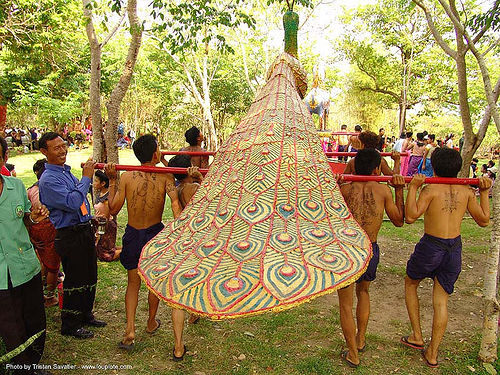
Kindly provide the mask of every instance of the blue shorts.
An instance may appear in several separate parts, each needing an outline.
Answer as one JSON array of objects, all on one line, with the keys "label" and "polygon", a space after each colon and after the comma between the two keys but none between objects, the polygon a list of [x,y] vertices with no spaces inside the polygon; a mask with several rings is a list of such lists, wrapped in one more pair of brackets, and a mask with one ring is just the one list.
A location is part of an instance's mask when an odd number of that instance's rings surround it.
[{"label": "blue shorts", "polygon": [[433,279],[436,278],[445,291],[449,294],[453,293],[455,283],[461,271],[461,253],[462,247],[461,236],[451,239],[444,239],[425,234],[417,244],[407,263],[406,272],[409,278],[416,280],[424,279],[428,277]]},{"label": "blue shorts", "polygon": [[376,242],[372,243],[372,249],[373,253],[372,257],[369,262],[368,266],[365,272],[355,283],[359,283],[363,281],[368,281],[370,282],[375,280],[376,276],[376,272],[380,257],[379,252],[379,248],[378,244]]},{"label": "blue shorts", "polygon": [[128,270],[137,269],[139,260],[143,247],[163,229],[164,225],[161,222],[145,229],[137,229],[132,227],[127,224],[122,240],[122,251],[120,254],[120,261],[124,268]]}]

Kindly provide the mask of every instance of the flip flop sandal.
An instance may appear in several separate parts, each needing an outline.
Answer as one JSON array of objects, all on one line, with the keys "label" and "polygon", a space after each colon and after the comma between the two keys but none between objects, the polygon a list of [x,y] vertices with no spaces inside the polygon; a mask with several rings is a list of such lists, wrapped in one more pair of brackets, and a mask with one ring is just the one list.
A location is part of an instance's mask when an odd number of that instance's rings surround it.
[{"label": "flip flop sandal", "polygon": [[118,348],[121,349],[128,351],[133,351],[135,344],[133,340],[130,344],[126,344],[122,341],[121,340],[118,344]]},{"label": "flip flop sandal", "polygon": [[425,356],[425,350],[422,350],[421,353],[423,359],[425,364],[429,367],[432,368],[437,368],[439,367],[439,363],[438,362],[434,363],[435,364],[429,362],[427,358]]},{"label": "flip flop sandal", "polygon": [[189,324],[197,324],[200,320],[200,316],[196,316],[196,318],[192,320],[191,319],[189,320],[188,321]]},{"label": "flip flop sandal", "polygon": [[361,353],[365,351],[366,347],[366,342],[365,344],[362,348],[358,348],[358,353]]},{"label": "flip flop sandal", "polygon": [[184,357],[185,353],[186,355],[187,349],[185,345],[184,346],[184,350],[183,354],[179,357],[178,358],[175,354],[175,347],[173,348],[172,353],[172,358],[174,362],[178,362],[183,361]]},{"label": "flip flop sandal", "polygon": [[351,368],[359,368],[357,367],[361,364],[355,364],[348,359],[347,356],[349,352],[348,350],[344,350],[346,351],[341,352],[341,358],[345,363],[346,364]]},{"label": "flip flop sandal", "polygon": [[408,342],[409,336],[403,336],[402,338],[401,336],[400,342],[407,347],[419,350],[423,350],[424,349],[424,345],[420,345],[415,343]]},{"label": "flip flop sandal", "polygon": [[151,331],[148,331],[146,328],[146,332],[151,335],[155,333],[156,333],[156,331],[160,328],[161,324],[161,320],[159,319],[155,319],[157,323],[157,324],[156,328]]}]

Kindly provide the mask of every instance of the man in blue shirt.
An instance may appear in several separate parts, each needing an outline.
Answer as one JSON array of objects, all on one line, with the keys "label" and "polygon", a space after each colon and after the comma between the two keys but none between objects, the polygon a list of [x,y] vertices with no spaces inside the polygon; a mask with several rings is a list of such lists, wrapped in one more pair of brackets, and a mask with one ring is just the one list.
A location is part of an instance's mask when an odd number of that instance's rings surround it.
[{"label": "man in blue shirt", "polygon": [[[31,205],[28,199],[24,185],[20,180],[12,177],[0,176],[0,307],[0,337],[7,352],[7,358],[0,366],[0,372],[9,368],[15,370],[15,374],[40,374],[33,369],[33,364],[38,364],[44,350],[46,322],[39,262],[29,238],[26,226],[39,222],[48,216],[48,210],[44,207],[35,207],[30,211]],[[4,165],[7,149],[7,142],[0,136],[0,168]],[[22,349],[16,356],[16,349]],[[30,339],[34,340],[30,345]]]},{"label": "man in blue shirt", "polygon": [[80,181],[71,173],[70,168],[66,163],[67,146],[63,139],[56,132],[44,133],[39,142],[39,148],[47,159],[46,169],[39,181],[39,190],[40,200],[50,211],[50,219],[56,229],[55,248],[60,257],[65,273],[65,278],[63,286],[63,308],[61,312],[61,333],[79,338],[92,338],[94,333],[83,326],[101,327],[107,324],[94,318],[92,311],[95,298],[97,279],[97,262],[94,238],[91,227],[90,205],[86,196],[93,177],[95,162],[90,159],[85,163]]}]

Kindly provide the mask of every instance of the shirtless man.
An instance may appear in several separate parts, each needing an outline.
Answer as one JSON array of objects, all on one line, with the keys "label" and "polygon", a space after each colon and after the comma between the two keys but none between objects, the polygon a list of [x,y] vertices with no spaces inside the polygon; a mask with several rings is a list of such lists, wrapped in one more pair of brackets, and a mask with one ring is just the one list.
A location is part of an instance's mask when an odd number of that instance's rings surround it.
[{"label": "shirtless man", "polygon": [[[203,178],[197,167],[191,166],[191,157],[188,155],[177,155],[169,160],[169,167],[176,167],[187,168],[187,174],[174,174],[174,176],[179,183],[177,187],[177,192],[182,209],[184,209],[187,204],[198,189]],[[185,314],[183,310],[177,309],[175,313],[175,319],[173,311],[173,327],[174,331],[175,347],[181,349],[173,353],[173,361],[181,361],[183,358],[183,353],[182,336],[184,325],[184,320]],[[195,324],[199,321],[200,317],[195,315],[191,314],[188,323]]]},{"label": "shirtless man", "polygon": [[[353,302],[353,284],[338,291],[341,325],[348,349],[342,353],[342,359],[351,367],[357,367],[360,363],[358,352],[363,351],[366,345],[365,337],[370,311],[369,287],[371,281],[375,280],[377,266],[379,262],[379,248],[377,244],[377,238],[383,219],[384,209],[393,224],[399,227],[403,225],[404,221],[403,188],[405,184],[403,177],[399,175],[393,175],[392,184],[395,188],[395,203],[394,203],[391,189],[386,185],[375,182],[354,182],[343,184],[340,189],[345,200],[355,219],[367,234],[372,244],[373,254],[366,271],[356,282],[356,294],[358,302],[356,310],[357,332],[352,312]],[[380,175],[380,166],[381,156],[377,150],[371,148],[359,150],[355,158],[355,171],[357,175]]]},{"label": "shirtless man", "polygon": [[169,160],[169,167],[176,167],[187,168],[187,174],[174,174],[174,176],[179,183],[177,189],[179,200],[183,210],[187,204],[198,189],[203,178],[202,174],[199,172],[198,167],[192,166],[191,157],[188,155],[177,155]]},{"label": "shirtless man", "polygon": [[[207,150],[201,147],[201,145],[204,139],[203,135],[197,127],[193,126],[185,132],[186,141],[190,145],[187,147],[181,148],[180,151],[202,152]],[[192,166],[195,166],[201,168],[208,168],[209,164],[209,156],[192,156],[191,159]]]},{"label": "shirtless man", "polygon": [[358,133],[358,135],[352,135],[349,137],[349,141],[347,145],[347,148],[348,150],[350,145],[351,147],[351,151],[349,152],[355,152],[361,149],[361,142],[358,137],[359,135],[362,131],[362,127],[359,125],[355,125],[355,127],[354,129],[356,133]]},{"label": "shirtless man", "polygon": [[[347,152],[348,150],[348,145],[349,141],[347,135],[339,135],[337,136],[338,148],[338,152]],[[340,156],[337,160],[347,162],[348,157],[346,156]],[[347,132],[347,125],[343,124],[341,127],[340,131],[343,132]]]},{"label": "shirtless man", "polygon": [[[373,132],[369,131],[364,131],[359,134],[358,138],[361,144],[360,149],[376,149],[376,148],[380,141],[380,137]],[[400,170],[400,156],[399,152],[393,151],[391,157],[394,161],[394,170],[390,168],[387,162],[384,158],[381,158],[381,162],[380,166],[382,174],[387,176],[395,174],[399,174]],[[344,174],[350,174],[354,173],[354,157],[348,163],[344,171]]]},{"label": "shirtless man", "polygon": [[[123,247],[120,256],[120,261],[128,273],[128,282],[125,299],[125,305],[127,322],[125,336],[118,346],[122,349],[132,350],[134,346],[135,332],[135,315],[138,302],[138,297],[141,281],[137,271],[138,263],[143,246],[159,233],[165,226],[161,223],[166,193],[170,197],[172,204],[172,211],[175,219],[182,210],[174,184],[174,180],[172,174],[158,174],[133,171],[122,174],[117,190],[117,172],[114,164],[110,163],[105,166],[106,174],[109,178],[109,208],[111,215],[117,215],[126,200],[128,213],[128,221],[123,238]],[[162,160],[156,138],[152,135],[145,135],[138,138],[133,145],[133,149],[142,166],[154,166]],[[160,321],[156,317],[159,301],[158,297],[150,291],[148,297],[149,315],[146,332],[152,334],[160,327]]]},{"label": "shirtless man", "polygon": [[[421,191],[417,201],[416,197],[418,188],[424,183],[425,175],[416,175],[409,184],[406,211],[406,223],[412,223],[423,214],[424,218],[424,235],[416,246],[407,264],[405,283],[405,301],[412,329],[411,335],[401,337],[401,342],[408,347],[421,350],[424,361],[430,368],[438,367],[438,349],[446,328],[448,317],[447,305],[449,296],[453,291],[455,283],[461,270],[461,223],[464,215],[467,210],[479,226],[484,227],[489,224],[490,213],[488,191],[492,183],[490,179],[481,176],[479,183],[480,201],[478,205],[474,192],[468,185],[427,185]],[[420,322],[419,300],[416,292],[420,282],[427,277],[433,278],[433,318],[431,342],[425,351]],[[456,149],[438,148],[432,153],[431,161],[435,176],[443,177],[456,177],[462,166],[462,158]]]}]

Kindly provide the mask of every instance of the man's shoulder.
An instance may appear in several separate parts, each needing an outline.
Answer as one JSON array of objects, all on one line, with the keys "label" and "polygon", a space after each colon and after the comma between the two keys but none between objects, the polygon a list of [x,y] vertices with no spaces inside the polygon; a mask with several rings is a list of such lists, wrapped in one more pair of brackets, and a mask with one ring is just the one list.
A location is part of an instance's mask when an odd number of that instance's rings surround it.
[{"label": "man's shoulder", "polygon": [[17,189],[21,188],[25,191],[25,187],[22,181],[19,179],[15,177],[11,176],[2,176],[5,182],[5,185],[8,187],[16,188]]},{"label": "man's shoulder", "polygon": [[382,196],[385,195],[390,195],[392,199],[392,191],[390,187],[387,184],[383,183],[376,182],[376,187],[374,187],[374,191]]},{"label": "man's shoulder", "polygon": [[[438,197],[442,196],[443,193],[448,193],[450,190],[450,185],[442,184],[426,184],[422,189],[420,193],[420,194],[424,194],[428,196],[434,197]],[[440,200],[436,200],[435,204],[436,203],[440,204],[444,201]],[[463,187],[461,186],[459,185],[459,187]]]},{"label": "man's shoulder", "polygon": [[126,186],[130,185],[134,185],[146,180],[145,173],[147,172],[127,171],[120,175],[120,185],[124,185]]}]

